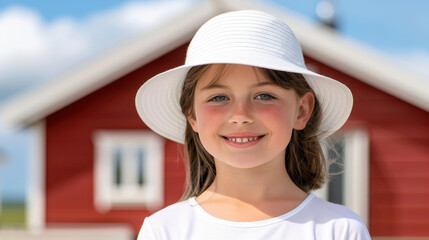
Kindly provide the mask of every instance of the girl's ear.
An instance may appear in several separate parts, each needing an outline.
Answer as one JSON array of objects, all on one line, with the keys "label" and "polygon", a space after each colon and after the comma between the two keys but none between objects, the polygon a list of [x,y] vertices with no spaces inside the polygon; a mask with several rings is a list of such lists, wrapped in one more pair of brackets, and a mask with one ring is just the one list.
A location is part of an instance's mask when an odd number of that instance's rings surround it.
[{"label": "girl's ear", "polygon": [[192,126],[193,131],[198,133],[197,122],[195,116],[192,116],[195,114],[192,114],[188,116],[187,119],[190,124],[191,128]]},{"label": "girl's ear", "polygon": [[315,100],[314,94],[312,92],[308,92],[305,94],[299,99],[298,104],[298,111],[294,125],[294,129],[299,130],[300,130],[304,129],[312,114],[314,108]]}]

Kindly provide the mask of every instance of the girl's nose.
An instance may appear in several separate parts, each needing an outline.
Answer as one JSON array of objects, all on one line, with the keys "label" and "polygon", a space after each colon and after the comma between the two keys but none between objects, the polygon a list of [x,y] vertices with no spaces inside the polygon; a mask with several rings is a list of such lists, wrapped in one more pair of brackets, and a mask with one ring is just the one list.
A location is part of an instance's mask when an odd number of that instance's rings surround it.
[{"label": "girl's nose", "polygon": [[253,122],[254,120],[252,116],[252,110],[251,105],[250,107],[248,103],[242,102],[238,102],[233,105],[231,112],[229,123],[238,124],[248,124]]}]

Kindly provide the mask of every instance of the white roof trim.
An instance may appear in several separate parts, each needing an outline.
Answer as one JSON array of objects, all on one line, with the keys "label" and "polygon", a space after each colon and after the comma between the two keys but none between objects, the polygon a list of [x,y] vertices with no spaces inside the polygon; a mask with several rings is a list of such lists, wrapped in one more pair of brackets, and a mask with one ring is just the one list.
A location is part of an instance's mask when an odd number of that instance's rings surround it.
[{"label": "white roof trim", "polygon": [[26,224],[28,229],[33,232],[36,232],[40,231],[46,227],[46,217],[45,213],[46,207],[46,191],[45,187],[46,179],[46,151],[45,153],[46,145],[46,122],[42,120],[33,124],[31,129],[32,133],[31,137],[33,141],[31,151],[28,172],[29,170],[26,201],[27,205],[26,210]]},{"label": "white roof trim", "polygon": [[[388,93],[429,112],[429,97],[428,93],[429,87],[429,79],[421,75],[393,62],[385,55],[351,40],[340,36],[338,33],[315,25],[315,24],[305,27],[300,27],[297,22],[295,31],[300,41],[306,55],[326,64],[372,86]],[[315,39],[314,35],[318,36]]]},{"label": "white roof trim", "polygon": [[424,92],[429,88],[429,80],[414,72],[391,62],[380,54],[346,38],[327,28],[299,17],[277,6],[245,0],[210,0],[199,4],[178,18],[150,33],[145,34],[100,57],[63,77],[35,91],[13,100],[4,106],[1,113],[6,123],[12,126],[18,127],[27,126],[62,108],[121,77],[133,70],[157,58],[190,40],[193,34],[204,21],[221,12],[243,9],[259,9],[275,15],[285,20],[294,31],[301,44],[305,54],[332,67],[425,110],[429,112],[429,94]]}]

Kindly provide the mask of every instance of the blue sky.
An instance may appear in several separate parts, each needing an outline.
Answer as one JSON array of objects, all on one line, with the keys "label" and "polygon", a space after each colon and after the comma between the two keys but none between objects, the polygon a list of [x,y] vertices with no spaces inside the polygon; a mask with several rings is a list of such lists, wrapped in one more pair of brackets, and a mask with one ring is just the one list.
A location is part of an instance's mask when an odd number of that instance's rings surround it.
[{"label": "blue sky", "polygon": [[[83,0],[65,1],[43,0],[1,0],[0,5],[0,105],[10,98],[47,82],[87,60],[96,54],[124,40],[147,30],[165,20],[165,16],[170,16],[180,12],[197,0],[130,1],[122,0],[97,0],[91,1]],[[429,76],[429,13],[429,1],[423,0],[404,1],[400,0],[332,0],[336,6],[339,23],[339,31],[347,37],[357,40],[389,56],[391,60]],[[3,159],[0,163],[0,191],[5,199],[24,199],[27,176],[27,160],[30,156],[31,139],[26,131],[11,133],[0,120],[0,155]],[[314,20],[316,19],[315,8],[319,0],[271,0],[269,1],[284,6],[295,12]]]},{"label": "blue sky", "polygon": [[40,14],[41,14],[46,21],[54,21],[59,18],[66,16],[71,16],[80,19],[87,17],[97,12],[111,9],[119,6],[126,1],[122,0],[96,0],[92,1],[82,0],[65,1],[45,0],[2,0],[0,3],[0,9],[5,9],[11,6],[15,5],[19,5],[28,7],[36,10]]}]

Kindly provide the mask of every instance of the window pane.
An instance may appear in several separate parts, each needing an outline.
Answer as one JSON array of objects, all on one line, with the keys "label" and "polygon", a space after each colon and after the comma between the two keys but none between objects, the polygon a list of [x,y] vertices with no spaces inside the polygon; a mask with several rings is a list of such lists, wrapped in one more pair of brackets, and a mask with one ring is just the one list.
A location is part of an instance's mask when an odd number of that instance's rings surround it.
[{"label": "window pane", "polygon": [[118,187],[120,187],[122,184],[122,162],[122,154],[120,148],[116,148],[114,152],[114,157],[113,155],[114,163],[114,184]]},{"label": "window pane", "polygon": [[145,183],[145,175],[144,177],[145,169],[145,156],[144,152],[142,148],[139,148],[137,152],[137,159],[138,163],[137,164],[138,178],[138,182],[139,186],[143,186]]}]

